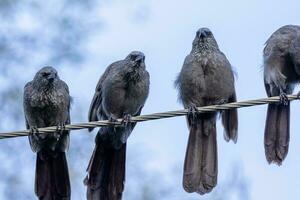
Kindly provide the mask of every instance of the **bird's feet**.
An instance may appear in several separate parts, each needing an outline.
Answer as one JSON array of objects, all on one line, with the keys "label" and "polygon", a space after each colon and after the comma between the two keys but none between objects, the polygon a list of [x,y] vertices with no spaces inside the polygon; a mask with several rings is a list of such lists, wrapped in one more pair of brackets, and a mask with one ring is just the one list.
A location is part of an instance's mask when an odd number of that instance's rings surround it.
[{"label": "bird's feet", "polygon": [[54,133],[54,138],[58,141],[65,130],[65,123],[59,123],[56,128],[56,131]]},{"label": "bird's feet", "polygon": [[123,119],[121,123],[124,124],[122,125],[126,127],[131,123],[131,119],[133,117],[129,114],[125,114],[123,117]]},{"label": "bird's feet", "polygon": [[286,93],[282,92],[281,92],[279,96],[280,98],[280,103],[283,105],[287,106],[289,103],[288,97],[287,97]]},{"label": "bird's feet", "polygon": [[31,126],[30,129],[29,136],[32,136],[35,140],[39,141],[41,139],[39,133],[37,126]]},{"label": "bird's feet", "polygon": [[124,131],[122,131],[121,138],[120,137],[121,143],[117,145],[120,145],[122,142],[122,144],[126,143],[127,140],[132,130],[132,123],[131,118],[133,117],[129,114],[125,114],[123,117],[123,119],[121,123],[122,123]]},{"label": "bird's feet", "polygon": [[196,119],[198,112],[198,110],[196,106],[194,105],[192,105],[188,107],[188,111],[187,116],[190,122],[193,124]]},{"label": "bird's feet", "polygon": [[217,101],[217,105],[220,105],[228,103],[228,101],[224,99],[220,99],[222,100]]}]

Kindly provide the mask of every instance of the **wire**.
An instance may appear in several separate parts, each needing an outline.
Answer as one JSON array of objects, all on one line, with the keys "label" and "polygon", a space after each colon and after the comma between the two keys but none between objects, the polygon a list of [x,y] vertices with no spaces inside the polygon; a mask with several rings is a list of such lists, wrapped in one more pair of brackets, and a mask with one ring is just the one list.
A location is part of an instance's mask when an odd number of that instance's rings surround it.
[{"label": "wire", "polygon": [[[273,97],[266,98],[260,99],[229,103],[218,105],[213,105],[201,107],[197,108],[199,113],[202,113],[219,111],[238,108],[255,106],[260,105],[272,103],[280,102],[280,96]],[[183,110],[171,111],[151,114],[132,117],[130,121],[133,122],[139,122],[155,120],[174,117],[182,116],[187,115],[188,111],[187,108]],[[97,121],[82,123],[78,123],[67,125],[65,126],[65,130],[76,130],[83,129],[92,128],[110,125],[122,125],[123,119],[118,119],[115,123],[107,120]],[[16,131],[12,132],[0,133],[0,139],[19,137],[23,136],[27,136],[30,134],[30,130],[26,130],[22,131]],[[38,128],[38,133],[52,133],[57,131],[57,126]],[[296,95],[287,95],[289,101],[295,100],[300,98]]]}]

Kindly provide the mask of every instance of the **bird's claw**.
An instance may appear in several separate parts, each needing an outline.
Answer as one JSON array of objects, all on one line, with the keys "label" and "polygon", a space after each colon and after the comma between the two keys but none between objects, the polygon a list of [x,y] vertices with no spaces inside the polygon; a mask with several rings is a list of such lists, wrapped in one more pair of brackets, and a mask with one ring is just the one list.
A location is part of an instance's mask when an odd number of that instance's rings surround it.
[{"label": "bird's claw", "polygon": [[58,132],[54,132],[54,134],[53,135],[57,142],[60,138],[60,134]]},{"label": "bird's claw", "polygon": [[65,131],[65,123],[61,123],[57,125],[57,127],[56,131],[60,133],[64,133],[62,132]]},{"label": "bird's claw", "polygon": [[196,118],[198,111],[197,107],[194,105],[188,107],[188,111],[187,115],[191,122],[194,122]]},{"label": "bird's claw", "polygon": [[287,104],[288,106],[289,101],[287,96],[286,93],[282,92],[279,97],[280,97],[280,102],[281,104],[286,106]]},{"label": "bird's claw", "polygon": [[117,122],[118,120],[112,117],[109,117],[109,120],[107,121],[112,122]]},{"label": "bird's claw", "polygon": [[59,140],[61,136],[65,130],[65,123],[61,123],[57,125],[56,130],[54,133],[54,138],[55,136],[56,140]]},{"label": "bird's claw", "polygon": [[39,140],[40,139],[39,134],[39,132],[37,126],[31,126],[30,129],[29,135],[32,136],[37,140]]},{"label": "bird's claw", "polygon": [[123,117],[123,119],[121,123],[126,127],[127,127],[130,122],[131,124],[131,120],[132,116],[129,114],[125,114]]},{"label": "bird's claw", "polygon": [[229,101],[224,100],[226,99],[221,99],[220,102],[219,100],[217,104],[221,105],[224,104],[225,104]]},{"label": "bird's claw", "polygon": [[31,135],[36,134],[40,133],[39,132],[37,127],[35,126],[31,126],[30,129],[30,133]]},{"label": "bird's claw", "polygon": [[[118,120],[112,117],[109,117],[108,121],[111,122],[118,122]],[[114,132],[116,132],[116,125],[111,124],[111,125],[108,126],[113,126]]]}]

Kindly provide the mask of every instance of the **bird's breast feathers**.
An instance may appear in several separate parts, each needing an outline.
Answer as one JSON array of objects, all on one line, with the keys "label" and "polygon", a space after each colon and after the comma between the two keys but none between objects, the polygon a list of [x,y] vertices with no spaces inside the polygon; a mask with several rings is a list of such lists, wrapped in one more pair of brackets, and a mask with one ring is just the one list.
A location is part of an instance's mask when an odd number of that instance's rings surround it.
[{"label": "bird's breast feathers", "polygon": [[59,107],[60,105],[64,103],[65,98],[63,94],[61,92],[54,90],[50,91],[48,91],[38,92],[34,91],[30,97],[31,106],[33,107],[37,107],[41,108],[49,106]]}]

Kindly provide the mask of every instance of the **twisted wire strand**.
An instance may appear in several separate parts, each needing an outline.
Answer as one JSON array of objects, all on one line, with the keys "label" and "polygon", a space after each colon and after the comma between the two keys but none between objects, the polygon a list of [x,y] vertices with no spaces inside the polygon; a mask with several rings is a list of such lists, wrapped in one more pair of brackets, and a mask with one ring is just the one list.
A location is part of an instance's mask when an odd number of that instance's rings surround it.
[{"label": "twisted wire strand", "polygon": [[[220,111],[225,110],[237,108],[248,107],[266,104],[280,102],[280,98],[278,95],[273,97],[265,98],[261,99],[251,100],[236,102],[217,105],[213,105],[201,107],[197,107],[198,112],[201,113]],[[161,119],[182,116],[187,115],[188,111],[187,109],[183,109],[185,110],[180,110],[164,112],[145,115],[136,116],[131,118],[131,122],[141,122]],[[110,125],[121,125],[123,120],[124,119],[119,119],[115,122],[113,122],[106,120],[89,122],[81,123],[70,124],[65,126],[65,130],[76,130],[83,129],[92,128]],[[23,131],[17,131],[0,133],[0,139],[13,138],[15,137],[28,136],[31,130],[25,130]],[[52,126],[50,127],[38,128],[38,133],[52,133],[57,131],[57,126]],[[300,98],[296,95],[287,95],[288,101],[292,101]]]}]

